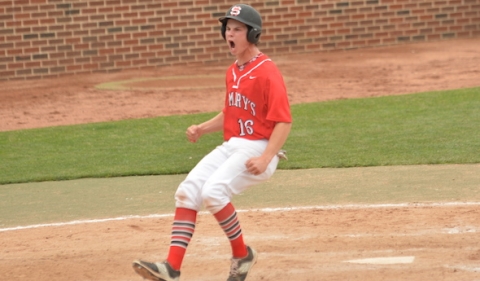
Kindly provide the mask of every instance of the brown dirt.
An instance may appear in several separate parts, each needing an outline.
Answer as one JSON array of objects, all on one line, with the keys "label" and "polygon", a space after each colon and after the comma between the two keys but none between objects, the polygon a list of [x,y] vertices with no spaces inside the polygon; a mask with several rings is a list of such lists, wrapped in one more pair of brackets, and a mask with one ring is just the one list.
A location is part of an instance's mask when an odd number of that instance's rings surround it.
[{"label": "brown dirt", "polygon": [[[480,249],[478,235],[480,228],[480,212],[477,206],[449,206],[433,205],[426,207],[407,207],[318,209],[283,212],[248,212],[240,214],[247,242],[260,250],[260,260],[247,280],[480,280]],[[0,82],[0,131],[191,113],[221,110],[223,96],[221,86],[212,81],[211,85],[192,82],[200,75],[222,75],[228,63],[207,66],[173,67],[144,71],[72,76],[45,80]],[[273,58],[285,76],[292,104],[336,99],[405,94],[419,92],[480,86],[480,38],[475,38],[343,52],[285,56]],[[151,219],[144,218],[101,223],[48,227],[0,232],[0,280],[141,280],[130,267],[130,262],[139,257],[151,260],[162,260],[168,248],[171,218]],[[225,280],[228,272],[229,245],[211,215],[202,215],[183,267],[182,280]],[[133,90],[110,91],[94,89],[97,84],[134,78],[153,78],[187,74],[191,80],[179,79],[181,89],[175,89],[172,81],[152,80],[143,84],[136,82],[122,85]],[[415,256],[414,263],[388,265],[347,263],[346,260],[396,256]]]},{"label": "brown dirt", "polygon": [[[400,208],[328,209],[299,210],[287,212],[248,212],[239,214],[247,241],[259,251],[259,260],[248,280],[331,280],[412,280],[416,281],[433,280],[478,280],[480,273],[480,247],[478,241],[480,229],[480,210],[477,206],[438,206]],[[138,258],[153,260],[163,260],[168,249],[171,221],[170,217],[153,219],[132,219],[119,221],[0,232],[1,260],[0,264],[1,280],[37,280],[41,281],[90,280],[141,280],[130,267],[131,261]],[[229,266],[229,244],[211,215],[201,215],[182,269],[182,280],[207,281],[226,280]],[[358,264],[345,262],[350,260],[385,257],[402,257],[415,256],[414,262],[410,264]]]},{"label": "brown dirt", "polygon": [[[14,81],[0,82],[0,131],[116,120],[203,112],[220,110],[223,104],[222,77],[229,62],[207,66],[168,67],[147,71],[129,71],[113,74],[103,74],[67,76],[61,78],[29,81]],[[284,75],[292,104],[336,99],[403,94],[425,91],[461,88],[480,86],[480,53],[479,48],[480,38],[467,39],[405,45],[374,49],[355,50],[344,52],[323,53],[277,57],[273,58]],[[131,90],[110,91],[95,89],[95,85],[102,83],[137,78],[162,78],[179,75],[189,76],[194,83],[185,79],[159,80],[141,83],[131,83],[123,86],[135,88]],[[201,75],[218,76],[218,83],[212,79],[202,80]],[[208,89],[205,81],[211,82],[212,86]],[[174,89],[175,83],[183,89]]]}]

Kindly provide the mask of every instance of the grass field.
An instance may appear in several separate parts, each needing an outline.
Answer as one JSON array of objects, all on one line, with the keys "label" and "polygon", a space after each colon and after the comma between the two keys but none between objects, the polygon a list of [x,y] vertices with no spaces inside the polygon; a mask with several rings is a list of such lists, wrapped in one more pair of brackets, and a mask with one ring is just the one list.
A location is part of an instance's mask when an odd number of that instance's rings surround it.
[{"label": "grass field", "polygon": [[[290,160],[283,162],[272,180],[234,199],[240,208],[252,208],[347,203],[381,203],[455,201],[480,201],[478,173],[480,158],[480,88],[460,90],[388,97],[347,100],[297,105],[293,106],[294,127],[286,146]],[[199,144],[193,145],[185,141],[184,130],[189,124],[203,121],[215,113],[200,114],[27,130],[0,133],[0,184],[0,208],[5,211],[0,213],[0,228],[59,221],[166,212],[173,210],[173,193],[186,172],[206,153],[221,141],[221,135],[215,134],[203,138]]]},{"label": "grass field", "polygon": [[[398,96],[344,100],[296,105],[291,107],[295,125],[285,146],[292,160],[280,163],[279,169],[333,168],[398,165],[480,163],[480,88],[472,88],[453,91],[435,92]],[[204,155],[221,142],[221,134],[207,135],[194,145],[187,143],[184,132],[189,125],[204,121],[216,113],[201,114],[143,119],[5,132],[0,132],[0,184],[83,178],[92,178],[149,175],[182,174],[188,172]]]}]

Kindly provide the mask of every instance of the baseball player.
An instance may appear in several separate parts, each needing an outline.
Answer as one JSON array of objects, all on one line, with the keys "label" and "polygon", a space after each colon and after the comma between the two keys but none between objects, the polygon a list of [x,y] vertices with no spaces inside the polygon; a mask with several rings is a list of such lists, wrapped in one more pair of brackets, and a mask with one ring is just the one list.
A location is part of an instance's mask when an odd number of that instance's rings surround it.
[{"label": "baseball player", "polygon": [[238,4],[231,7],[224,17],[219,18],[221,25],[221,34],[236,60],[226,71],[226,92],[224,108],[219,114],[204,123],[190,126],[185,133],[189,141],[195,144],[202,135],[223,130],[224,142],[203,158],[191,171],[179,186],[175,194],[176,206],[171,235],[171,244],[165,261],[155,263],[139,260],[133,261],[133,269],[145,279],[161,281],[179,281],[182,262],[195,229],[197,213],[204,206],[216,219],[230,241],[232,255],[230,272],[227,281],[244,281],[257,259],[257,253],[252,247],[245,245],[241,226],[235,208],[231,202],[232,196],[241,193],[251,186],[269,179],[275,171],[280,157],[284,155],[279,153],[290,132],[292,120],[288,98],[282,75],[269,57],[261,52],[257,46],[262,30],[262,20],[260,14],[249,5]]}]

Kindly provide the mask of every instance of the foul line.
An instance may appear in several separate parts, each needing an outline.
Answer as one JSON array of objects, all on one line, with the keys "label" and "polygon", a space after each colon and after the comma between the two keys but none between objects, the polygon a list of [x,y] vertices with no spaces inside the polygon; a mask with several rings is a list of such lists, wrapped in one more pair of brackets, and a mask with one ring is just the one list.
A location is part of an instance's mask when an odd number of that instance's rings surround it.
[{"label": "foul line", "polygon": [[[480,202],[447,202],[443,203],[409,203],[387,204],[357,204],[335,205],[314,206],[294,207],[272,208],[261,208],[259,209],[253,208],[249,210],[237,210],[237,212],[284,212],[302,210],[331,210],[354,209],[363,209],[386,208],[397,208],[420,207],[447,207],[470,206],[480,206]],[[173,214],[153,214],[149,215],[132,215],[114,218],[97,219],[87,220],[76,220],[68,222],[53,223],[47,224],[40,224],[7,228],[0,228],[0,232],[32,229],[46,227],[52,227],[73,225],[95,223],[99,223],[113,221],[119,221],[131,219],[139,219],[158,218],[173,217]],[[208,214],[208,212],[204,211],[199,214]]]}]

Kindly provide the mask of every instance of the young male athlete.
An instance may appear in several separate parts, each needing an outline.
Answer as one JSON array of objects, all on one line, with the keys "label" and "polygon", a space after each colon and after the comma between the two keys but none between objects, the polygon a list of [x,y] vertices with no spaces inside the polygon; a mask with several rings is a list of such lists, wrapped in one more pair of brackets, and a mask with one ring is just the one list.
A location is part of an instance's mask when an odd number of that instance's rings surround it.
[{"label": "young male athlete", "polygon": [[219,114],[204,123],[190,126],[185,133],[189,141],[195,143],[202,135],[223,130],[224,142],[202,159],[179,186],[175,194],[176,206],[172,229],[171,242],[168,255],[165,261],[154,263],[138,260],[133,262],[133,268],[140,275],[147,279],[161,281],[179,281],[182,262],[195,229],[197,213],[203,206],[214,216],[230,241],[232,253],[231,266],[228,281],[243,281],[257,260],[257,251],[244,243],[241,226],[234,207],[231,202],[232,196],[242,192],[251,186],[269,179],[276,169],[280,157],[279,153],[289,134],[292,120],[285,85],[281,74],[273,62],[257,48],[257,43],[261,33],[262,21],[259,13],[249,5],[239,4],[231,7],[223,18],[218,19],[222,23],[221,34],[227,43],[231,53],[237,59],[228,69],[226,75],[226,94],[224,108]]}]

